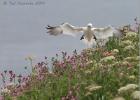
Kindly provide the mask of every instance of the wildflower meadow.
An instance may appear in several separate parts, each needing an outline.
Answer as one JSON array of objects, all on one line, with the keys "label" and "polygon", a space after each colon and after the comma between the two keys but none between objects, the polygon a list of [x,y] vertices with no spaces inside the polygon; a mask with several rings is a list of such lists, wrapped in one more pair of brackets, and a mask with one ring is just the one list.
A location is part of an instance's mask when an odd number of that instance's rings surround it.
[{"label": "wildflower meadow", "polygon": [[2,72],[0,78],[2,82],[3,88],[2,86],[0,100],[140,100],[139,81],[139,58],[140,60],[139,51],[139,40],[140,30],[139,23],[134,24],[136,25],[131,26],[125,31],[123,26],[121,30],[123,35],[121,38],[111,37],[104,47],[92,48],[85,49],[80,53],[74,50],[72,55],[68,55],[67,52],[62,51],[62,54],[56,54],[56,57],[52,58],[52,68],[51,72],[48,68],[48,58],[45,56],[44,61],[34,64],[31,57],[26,58],[31,64],[32,72],[27,75],[17,75],[14,71],[10,70],[6,70]]}]

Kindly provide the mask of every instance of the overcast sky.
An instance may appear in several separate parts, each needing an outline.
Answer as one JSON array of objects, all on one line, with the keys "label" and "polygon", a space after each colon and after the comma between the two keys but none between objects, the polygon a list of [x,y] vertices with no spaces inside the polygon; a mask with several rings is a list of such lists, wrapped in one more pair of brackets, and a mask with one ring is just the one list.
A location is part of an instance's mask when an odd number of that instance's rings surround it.
[{"label": "overcast sky", "polygon": [[[79,26],[84,26],[89,22],[93,23],[94,26],[99,27],[103,27],[107,25],[112,25],[117,27],[118,26],[133,23],[133,19],[136,17],[140,17],[140,0],[43,0],[0,0],[0,70],[9,69],[13,69],[19,72],[23,72],[23,68],[28,65],[28,62],[24,60],[26,56],[31,55],[35,56],[37,61],[44,59],[44,56],[48,56],[49,58],[53,57],[57,53],[61,53],[61,51],[66,51],[70,53],[75,49],[79,51],[86,47],[80,40],[81,33],[77,38],[66,36],[62,36],[56,37],[50,36],[46,33],[45,26],[49,24],[52,25],[56,25],[60,24],[64,22],[68,22],[74,25]],[[42,4],[38,5],[34,5],[38,1],[42,1]],[[28,2],[33,3],[30,5],[25,5],[23,4]]]}]

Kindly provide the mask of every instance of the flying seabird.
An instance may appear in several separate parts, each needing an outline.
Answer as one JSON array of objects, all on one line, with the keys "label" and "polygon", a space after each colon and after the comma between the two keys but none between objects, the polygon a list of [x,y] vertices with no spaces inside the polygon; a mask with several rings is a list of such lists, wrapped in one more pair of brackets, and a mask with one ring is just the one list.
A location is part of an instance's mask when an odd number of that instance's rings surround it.
[{"label": "flying seabird", "polygon": [[[50,34],[50,35],[54,35],[55,36],[64,34],[65,35],[70,35],[75,37],[77,33],[83,33],[82,38],[81,36],[80,40],[83,40],[85,44],[86,43],[89,47],[95,46],[99,43],[96,42],[100,41],[104,41],[104,39],[107,43],[108,38],[114,36],[112,35],[116,35],[115,32],[116,34],[116,29],[114,27],[110,26],[108,26],[104,28],[98,28],[92,27],[94,26],[90,23],[88,23],[86,27],[77,27],[72,25],[68,23],[63,23],[63,24],[56,26],[51,26],[49,25],[46,27],[48,31],[46,32]],[[119,34],[117,31],[117,35]]]}]

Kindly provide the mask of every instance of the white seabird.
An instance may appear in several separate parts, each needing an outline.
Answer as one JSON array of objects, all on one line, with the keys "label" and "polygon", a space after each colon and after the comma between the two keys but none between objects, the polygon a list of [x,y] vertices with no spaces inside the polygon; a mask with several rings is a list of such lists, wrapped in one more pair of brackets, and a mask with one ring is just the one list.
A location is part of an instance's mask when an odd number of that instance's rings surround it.
[{"label": "white seabird", "polygon": [[80,40],[84,40],[82,41],[87,44],[90,47],[96,46],[98,41],[101,42],[101,41],[105,42],[104,45],[108,40],[108,38],[113,36],[116,33],[116,34],[120,34],[121,33],[116,32],[118,33],[115,32],[117,31],[114,27],[110,26],[103,28],[98,28],[92,27],[94,26],[90,23],[85,27],[77,27],[72,25],[68,23],[64,23],[58,26],[51,26],[49,25],[46,27],[48,31],[46,32],[49,33],[51,35],[57,36],[58,35],[64,34],[65,35],[70,35],[75,37],[77,33],[81,33],[82,32],[83,34]]}]

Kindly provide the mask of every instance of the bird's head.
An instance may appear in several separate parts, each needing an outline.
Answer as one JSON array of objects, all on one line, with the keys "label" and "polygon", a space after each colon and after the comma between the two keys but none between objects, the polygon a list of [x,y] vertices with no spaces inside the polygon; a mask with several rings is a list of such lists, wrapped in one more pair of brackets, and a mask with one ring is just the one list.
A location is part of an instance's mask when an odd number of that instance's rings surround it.
[{"label": "bird's head", "polygon": [[88,23],[87,27],[90,28],[92,28],[92,23]]}]

